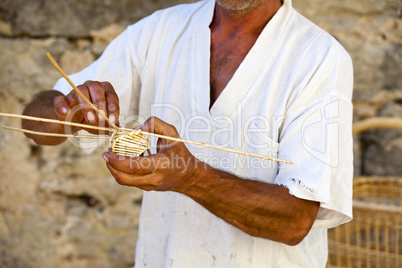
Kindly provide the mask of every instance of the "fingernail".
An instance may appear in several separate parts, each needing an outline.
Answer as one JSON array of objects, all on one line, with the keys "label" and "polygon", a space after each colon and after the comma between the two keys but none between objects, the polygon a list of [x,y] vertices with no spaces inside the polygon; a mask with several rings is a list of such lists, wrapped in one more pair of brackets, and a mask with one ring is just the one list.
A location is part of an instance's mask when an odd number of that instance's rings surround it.
[{"label": "fingernail", "polygon": [[109,115],[109,119],[112,123],[116,123],[116,117],[113,113]]},{"label": "fingernail", "polygon": [[61,109],[61,113],[63,114],[67,114],[68,113],[68,109],[66,107],[62,106]]},{"label": "fingernail", "polygon": [[110,112],[113,112],[116,108],[115,104],[111,103],[113,104],[109,104],[108,109]]},{"label": "fingernail", "polygon": [[104,120],[104,117],[102,115],[106,116],[104,115],[106,114],[105,111],[101,110],[99,110],[100,114],[98,114],[99,121],[100,120]]},{"label": "fingernail", "polygon": [[87,114],[87,118],[89,122],[91,122],[95,121],[95,116],[93,112],[88,112]]},{"label": "fingernail", "polygon": [[109,163],[109,160],[105,154],[103,154],[102,157],[106,162],[107,163]]}]

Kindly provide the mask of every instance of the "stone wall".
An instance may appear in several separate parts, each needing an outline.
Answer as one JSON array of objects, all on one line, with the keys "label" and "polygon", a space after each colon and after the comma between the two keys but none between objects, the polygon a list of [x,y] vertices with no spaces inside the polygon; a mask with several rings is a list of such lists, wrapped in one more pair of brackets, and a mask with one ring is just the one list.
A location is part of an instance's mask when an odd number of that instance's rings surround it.
[{"label": "stone wall", "polygon": [[[68,142],[56,147],[37,146],[20,134],[0,129],[0,267],[133,267],[137,227],[142,195],[139,190],[127,188],[117,185],[108,172],[100,156],[105,147],[86,155],[77,147]],[[0,112],[20,114],[24,106],[35,94],[44,89],[50,89],[59,76],[43,54],[49,50],[67,73],[73,73],[88,65],[100,55],[107,44],[128,25],[156,10],[189,0],[90,0],[86,1],[74,0],[49,1],[43,0],[2,0],[0,4]],[[355,69],[355,121],[376,116],[402,117],[402,39],[401,0],[367,0],[345,1],[294,0],[294,5],[300,12],[336,37],[352,55]],[[384,130],[368,131],[356,139],[356,174],[402,176],[400,161],[402,157],[402,131]],[[0,118],[0,125],[20,126],[17,119]]]}]

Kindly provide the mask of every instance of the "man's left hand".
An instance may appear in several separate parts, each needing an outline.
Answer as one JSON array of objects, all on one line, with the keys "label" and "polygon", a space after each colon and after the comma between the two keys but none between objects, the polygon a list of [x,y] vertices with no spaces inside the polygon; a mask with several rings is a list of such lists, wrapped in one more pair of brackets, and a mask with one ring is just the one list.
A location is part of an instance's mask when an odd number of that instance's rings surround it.
[{"label": "man's left hand", "polygon": [[[189,151],[183,143],[159,138],[157,144],[157,153],[149,156],[132,157],[125,157],[117,155],[110,151],[103,154],[107,166],[111,173],[119,184],[129,186],[134,186],[144,190],[150,191],[154,190],[159,191],[175,191],[179,192],[191,186],[197,172],[197,166],[206,165],[194,157]],[[144,131],[172,137],[176,138],[180,138],[178,132],[175,127],[155,117],[151,117],[145,122],[141,128]]]}]

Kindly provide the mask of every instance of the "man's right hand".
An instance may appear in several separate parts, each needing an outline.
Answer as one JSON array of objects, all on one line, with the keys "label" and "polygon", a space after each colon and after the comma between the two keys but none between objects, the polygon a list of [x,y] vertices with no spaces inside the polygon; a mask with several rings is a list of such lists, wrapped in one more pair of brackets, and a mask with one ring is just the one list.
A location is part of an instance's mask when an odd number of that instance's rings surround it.
[{"label": "man's right hand", "polygon": [[[26,115],[44,118],[55,119],[72,122],[104,127],[108,125],[104,118],[96,113],[73,89],[67,96],[55,90],[40,92],[25,108],[23,114]],[[119,99],[112,85],[107,82],[102,82],[88,81],[77,87],[86,98],[92,102],[100,111],[106,115],[111,122],[117,124],[119,115]],[[22,120],[22,126],[23,128],[35,131],[57,133],[65,133],[69,134],[74,133],[80,129],[75,127],[71,128],[61,124],[46,123],[26,120]],[[56,145],[63,142],[66,138],[59,138],[26,134],[28,138],[32,138],[37,143],[43,145]],[[90,132],[96,134],[104,134],[106,133],[93,130],[86,129]]]}]

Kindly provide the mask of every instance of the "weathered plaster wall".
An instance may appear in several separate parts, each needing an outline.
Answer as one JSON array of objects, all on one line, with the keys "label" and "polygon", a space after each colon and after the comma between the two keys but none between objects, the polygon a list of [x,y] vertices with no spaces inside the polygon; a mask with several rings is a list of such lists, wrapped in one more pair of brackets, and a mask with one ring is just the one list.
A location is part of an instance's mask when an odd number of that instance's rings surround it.
[{"label": "weathered plaster wall", "polygon": [[[119,186],[110,176],[100,156],[104,147],[89,155],[83,154],[79,148],[69,143],[54,147],[40,147],[27,140],[23,135],[0,129],[0,267],[131,267],[134,263],[134,254],[138,220],[142,196],[140,191]],[[88,65],[100,55],[107,44],[127,26],[157,9],[188,1],[174,0],[91,0],[87,1],[73,0],[47,1],[43,0],[2,0],[0,4],[0,112],[21,113],[24,106],[35,94],[44,89],[49,89],[60,76],[49,63],[44,54],[48,50],[59,61],[66,72],[73,73]],[[402,117],[402,2],[398,0],[377,1],[373,0],[339,1],[293,0],[295,7],[303,14],[336,37],[352,55],[355,68],[355,120],[379,116]],[[379,130],[369,132],[356,139],[356,174],[369,174],[402,176],[402,131]],[[19,120],[0,118],[0,125],[9,125],[19,127]]]}]

